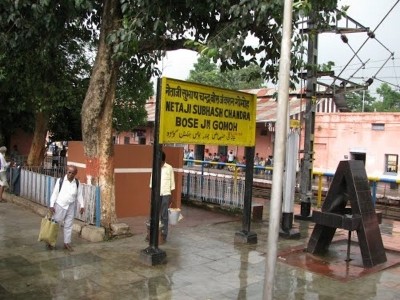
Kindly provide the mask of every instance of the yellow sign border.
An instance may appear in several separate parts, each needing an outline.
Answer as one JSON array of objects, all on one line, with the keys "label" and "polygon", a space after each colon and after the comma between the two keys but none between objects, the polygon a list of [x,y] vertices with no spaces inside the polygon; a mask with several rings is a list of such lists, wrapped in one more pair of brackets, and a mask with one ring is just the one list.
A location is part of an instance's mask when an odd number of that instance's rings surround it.
[{"label": "yellow sign border", "polygon": [[227,145],[246,146],[255,146],[256,119],[256,111],[257,99],[256,95],[243,92],[225,89],[194,83],[163,77],[161,85],[160,119],[159,142],[163,144],[169,144],[173,143],[186,144]]}]

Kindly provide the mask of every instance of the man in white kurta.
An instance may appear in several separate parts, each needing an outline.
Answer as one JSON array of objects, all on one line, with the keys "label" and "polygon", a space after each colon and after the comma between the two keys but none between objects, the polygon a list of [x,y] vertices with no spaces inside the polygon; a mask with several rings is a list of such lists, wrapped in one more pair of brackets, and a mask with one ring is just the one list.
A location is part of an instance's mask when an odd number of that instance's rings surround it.
[{"label": "man in white kurta", "polygon": [[[56,181],[50,201],[50,209],[53,214],[53,219],[59,223],[64,223],[64,249],[70,251],[74,251],[70,244],[71,244],[71,239],[73,222],[74,218],[75,204],[76,200],[80,206],[80,213],[83,214],[84,210],[84,205],[81,186],[75,177],[77,173],[77,169],[76,166],[67,166],[67,173],[64,177],[60,189],[60,178]],[[46,245],[49,249],[53,248],[49,245]]]}]

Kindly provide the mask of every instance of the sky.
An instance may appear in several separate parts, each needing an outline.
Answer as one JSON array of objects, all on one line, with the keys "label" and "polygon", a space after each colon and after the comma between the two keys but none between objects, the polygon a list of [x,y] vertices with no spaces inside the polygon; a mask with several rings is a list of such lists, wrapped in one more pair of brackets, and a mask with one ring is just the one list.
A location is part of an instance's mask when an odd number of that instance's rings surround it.
[{"label": "sky", "polygon": [[[355,33],[347,34],[348,44],[343,43],[339,34],[325,33],[319,35],[319,42],[318,63],[321,64],[331,61],[335,63],[334,69],[335,75],[345,79],[350,79],[350,76],[354,74],[352,81],[359,84],[363,84],[367,79],[376,75],[373,84],[369,87],[369,91],[372,96],[377,97],[376,90],[381,84],[384,81],[391,83],[391,88],[398,91],[400,86],[400,39],[398,31],[400,21],[400,3],[396,5],[400,0],[339,0],[339,8],[343,5],[349,5],[348,15],[355,20],[375,33],[376,40],[369,39],[360,50],[360,46],[366,41],[368,37],[366,33]],[[183,80],[187,79],[191,70],[198,57],[197,53],[187,50],[168,51],[167,55],[160,64],[163,76]],[[394,59],[389,59],[384,66],[384,62],[390,57],[394,52]],[[329,83],[333,80],[324,78],[320,80]],[[393,6],[395,6],[384,21],[383,19]],[[364,64],[364,68],[360,67]],[[353,73],[358,70],[356,74]]]}]

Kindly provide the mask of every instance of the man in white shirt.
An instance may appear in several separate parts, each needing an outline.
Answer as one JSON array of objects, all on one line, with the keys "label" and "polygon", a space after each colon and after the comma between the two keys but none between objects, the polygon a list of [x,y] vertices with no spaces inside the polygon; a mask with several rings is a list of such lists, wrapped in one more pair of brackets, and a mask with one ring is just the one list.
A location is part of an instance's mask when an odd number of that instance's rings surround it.
[{"label": "man in white shirt", "polygon": [[[160,185],[160,219],[163,225],[162,231],[161,235],[164,243],[166,241],[168,233],[168,209],[172,202],[171,196],[172,192],[175,188],[175,183],[174,172],[172,166],[166,163],[166,156],[164,152],[162,152],[161,176]],[[150,179],[150,189],[152,183],[152,179]]]},{"label": "man in white shirt", "polygon": [[[194,158],[194,153],[193,149],[191,149],[188,155],[188,159],[190,160],[194,160],[195,156]],[[194,162],[193,164],[193,161],[189,161],[188,164],[188,166],[193,166]]]},{"label": "man in white shirt", "polygon": [[5,188],[9,187],[7,180],[6,169],[9,167],[10,163],[7,163],[5,159],[5,154],[7,150],[8,149],[4,146],[3,146],[1,147],[0,148],[0,202],[7,202],[6,200],[2,198],[3,193]]},{"label": "man in white shirt", "polygon": [[[77,173],[77,166],[68,165],[67,168],[67,173],[64,177],[58,179],[54,187],[50,202],[50,210],[53,214],[53,219],[59,223],[64,222],[64,249],[70,251],[74,251],[70,244],[71,244],[72,227],[74,218],[75,203],[77,199],[80,206],[80,213],[83,214],[84,210],[84,205],[82,193],[82,188],[78,181],[75,177]],[[53,249],[52,245],[47,245],[47,249]]]}]

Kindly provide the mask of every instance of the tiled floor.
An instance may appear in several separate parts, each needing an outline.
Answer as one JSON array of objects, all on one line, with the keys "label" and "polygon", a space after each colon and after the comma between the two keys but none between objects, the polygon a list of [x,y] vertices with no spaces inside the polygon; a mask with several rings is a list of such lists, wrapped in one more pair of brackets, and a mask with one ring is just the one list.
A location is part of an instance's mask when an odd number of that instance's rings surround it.
[{"label": "tiled floor", "polygon": [[[160,247],[167,254],[167,264],[151,267],[142,264],[139,258],[141,251],[149,245],[144,241],[145,233],[144,220],[124,220],[134,226],[140,226],[132,237],[97,243],[90,243],[74,235],[73,240],[74,252],[70,253],[62,250],[48,251],[37,240],[40,221],[40,216],[25,208],[9,202],[0,204],[0,299],[145,299],[196,299],[200,300],[213,299],[217,300],[232,299],[263,299],[263,292],[265,273],[265,260],[268,249],[267,242],[268,220],[252,224],[252,229],[258,234],[258,243],[254,245],[234,244],[234,233],[241,230],[242,220],[193,208],[184,208],[183,212],[185,219],[177,226],[171,227],[168,242]],[[350,279],[345,282],[302,267],[290,264],[278,257],[277,263],[274,290],[274,299],[400,299],[400,269],[398,265]],[[384,220],[381,230],[385,247],[399,250],[400,223]],[[279,239],[279,251],[302,247],[307,244],[310,230],[313,225],[304,221],[295,221],[295,225],[302,233],[300,240],[291,240]],[[346,272],[346,264],[343,260],[342,272]]]}]

